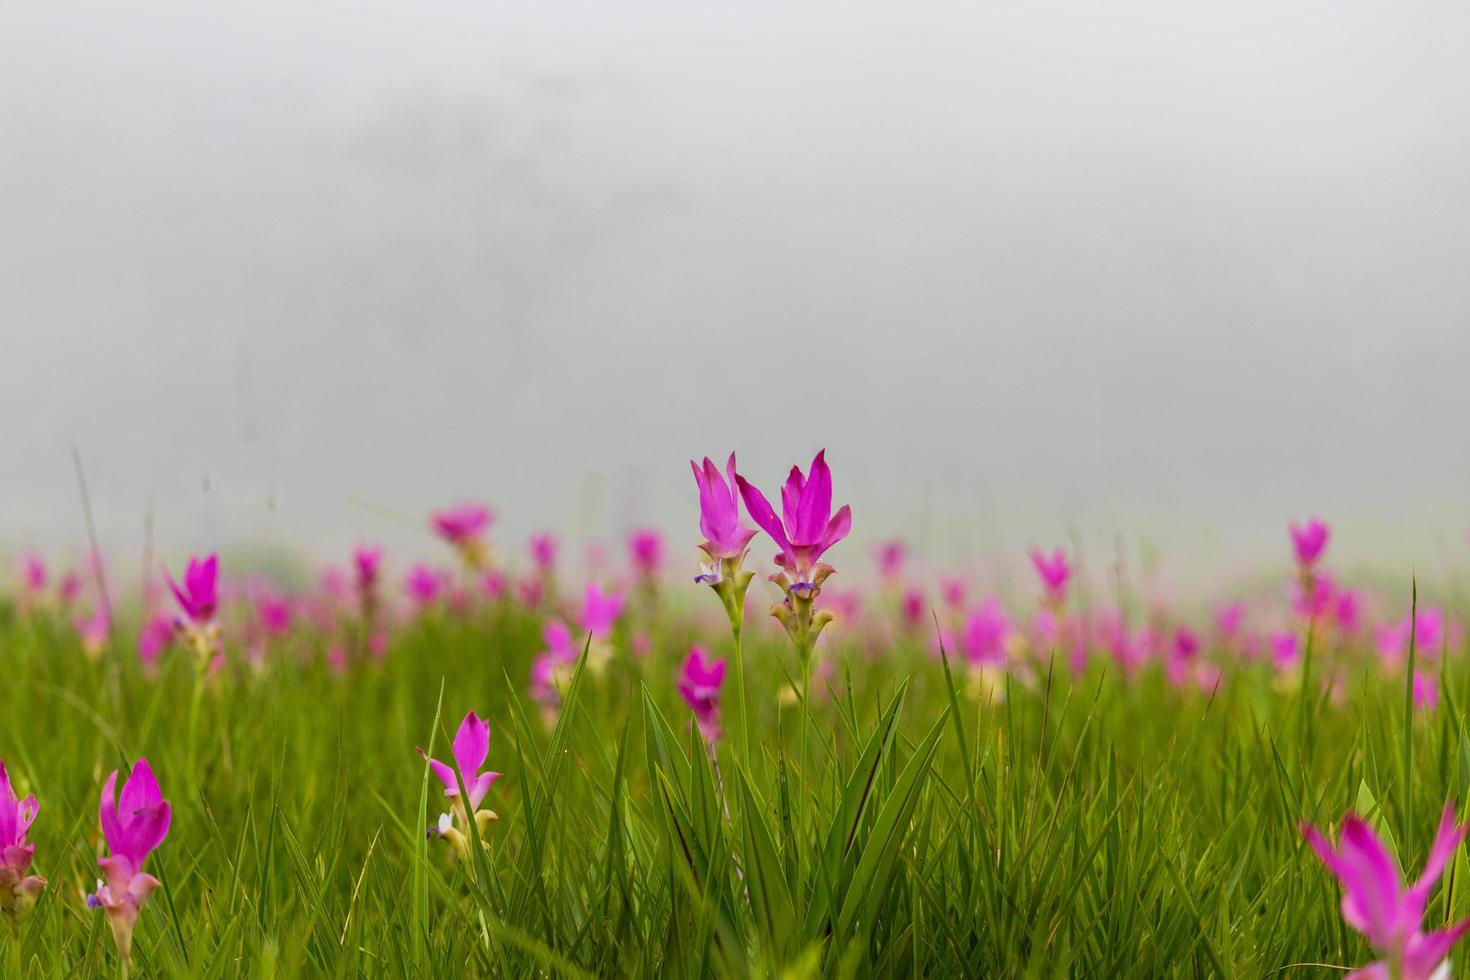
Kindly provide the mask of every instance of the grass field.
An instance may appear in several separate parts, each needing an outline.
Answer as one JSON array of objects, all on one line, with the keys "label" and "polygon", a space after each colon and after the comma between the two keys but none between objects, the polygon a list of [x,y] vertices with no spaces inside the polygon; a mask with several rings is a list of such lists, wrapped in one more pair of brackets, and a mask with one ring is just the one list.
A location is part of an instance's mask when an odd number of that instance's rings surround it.
[{"label": "grass field", "polygon": [[[1462,671],[1449,671],[1439,711],[1407,720],[1405,691],[1364,675],[1342,706],[1280,689],[1266,667],[1235,671],[1214,695],[1173,690],[1158,671],[1127,684],[1100,662],[1077,679],[1059,669],[988,703],[918,643],[851,658],[833,641],[831,689],[815,696],[804,739],[798,710],[775,696],[794,666],[785,646],[751,643],[745,652],[752,745],[747,755],[725,740],[711,765],[673,688],[677,656],[694,635],[674,625],[644,660],[617,654],[598,675],[579,670],[553,728],[525,698],[523,679],[539,647],[539,622],[509,607],[427,617],[397,635],[382,662],[337,674],[307,634],[288,638],[298,654],[201,683],[188,657],[172,657],[154,680],[127,656],[107,665],[87,659],[73,633],[39,617],[7,620],[0,635],[8,693],[0,736],[12,774],[41,800],[32,838],[49,888],[1,952],[6,976],[100,975],[115,961],[105,921],[82,902],[97,876],[97,794],[106,772],[146,754],[174,808],[172,832],[154,859],[163,887],[139,919],[137,972],[157,976],[634,974],[1260,976],[1294,963],[1358,964],[1368,949],[1339,919],[1335,883],[1301,842],[1298,821],[1331,822],[1351,806],[1377,819],[1409,866],[1423,859],[1435,815],[1446,799],[1470,799],[1470,752],[1460,712],[1470,696]],[[481,855],[467,868],[423,831],[443,801],[414,746],[441,755],[461,716],[472,709],[491,721],[490,766],[505,773],[486,801],[498,814]],[[1446,886],[1430,908],[1436,919],[1470,911],[1470,893]]]},{"label": "grass field", "polygon": [[[148,665],[133,652],[137,617],[120,612],[108,642],[87,643],[56,605],[16,600],[0,610],[0,664],[8,696],[0,716],[0,751],[19,795],[36,794],[34,871],[48,880],[31,913],[0,944],[0,976],[91,977],[123,972],[104,913],[87,906],[100,874],[99,794],[107,774],[146,756],[173,811],[168,835],[146,861],[160,884],[137,918],[133,976],[235,976],[1326,977],[1375,958],[1369,943],[1342,920],[1339,885],[1302,839],[1302,821],[1335,830],[1348,809],[1364,815],[1406,869],[1422,866],[1444,803],[1470,799],[1470,680],[1446,629],[1437,650],[1421,651],[1411,634],[1407,669],[1385,669],[1368,643],[1307,616],[1296,662],[1244,656],[1205,628],[1196,658],[1220,671],[1181,680],[1165,655],[1124,663],[1091,638],[1062,650],[1033,641],[983,669],[955,648],[936,653],[932,628],[903,628],[897,590],[872,592],[865,610],[830,625],[818,644],[806,708],[797,694],[804,675],[792,645],[750,596],[741,662],[720,693],[722,736],[708,746],[677,688],[681,661],[694,642],[733,663],[733,643],[718,601],[686,578],[633,593],[601,637],[574,636],[575,651],[537,701],[529,683],[553,611],[576,606],[552,595],[440,598],[396,619],[372,648],[351,605],[260,634],[242,597],[218,613],[219,658],[211,663],[177,641]],[[491,726],[487,767],[503,773],[483,801],[499,818],[465,825],[465,848],[429,832],[446,806],[444,788],[415,748],[444,761],[461,719],[472,710]],[[1470,915],[1470,867],[1458,846],[1424,916],[1428,928]],[[1414,676],[1438,681],[1437,704],[1415,696]],[[1140,598],[1124,594],[1121,609],[1147,620]],[[745,723],[733,685],[743,672]]]}]

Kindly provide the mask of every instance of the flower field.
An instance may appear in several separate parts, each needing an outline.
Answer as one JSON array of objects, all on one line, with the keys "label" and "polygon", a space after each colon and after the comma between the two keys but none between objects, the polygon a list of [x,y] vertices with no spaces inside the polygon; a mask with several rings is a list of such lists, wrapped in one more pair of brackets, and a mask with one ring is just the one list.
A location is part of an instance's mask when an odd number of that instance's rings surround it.
[{"label": "flower field", "polygon": [[546,977],[1309,977],[1424,978],[1458,975],[1454,945],[1470,916],[1470,866],[1461,825],[1470,796],[1470,677],[1463,665],[1465,638],[1447,582],[1351,583],[1333,572],[1331,527],[1315,519],[1283,527],[1279,564],[1260,582],[1227,582],[1198,599],[1162,601],[1141,578],[1085,566],[1070,545],[1017,555],[1028,576],[1000,582],[983,562],[955,570],[925,566],[901,539],[860,547],[849,536],[860,514],[821,454],[780,482],[708,459],[691,464],[700,517],[681,540],[643,529],[601,560],[574,562],[556,533],[502,542],[489,509],[472,503],[435,512],[425,527],[443,543],[441,562],[409,565],[367,543],[307,584],[275,582],[204,553],[139,586],[117,581],[108,555],[73,564],[40,553],[19,555],[0,613],[0,671],[8,693],[0,721],[0,975],[20,977]]}]

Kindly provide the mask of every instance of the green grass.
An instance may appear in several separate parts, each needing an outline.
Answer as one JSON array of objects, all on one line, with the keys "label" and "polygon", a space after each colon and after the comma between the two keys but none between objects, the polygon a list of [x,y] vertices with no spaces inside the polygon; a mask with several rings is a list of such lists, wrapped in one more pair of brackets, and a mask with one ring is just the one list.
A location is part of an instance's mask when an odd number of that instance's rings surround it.
[{"label": "green grass", "polygon": [[[1404,684],[1355,673],[1343,705],[1279,689],[1266,666],[1233,667],[1216,697],[1171,690],[1156,668],[1126,683],[1103,657],[1080,679],[1039,663],[1034,683],[1010,682],[1004,700],[982,704],[960,665],[935,660],[922,639],[869,658],[832,627],[822,642],[835,669],[814,698],[810,731],[775,693],[798,669],[778,636],[747,624],[745,663],[753,753],[722,743],[713,764],[673,688],[676,665],[693,639],[728,657],[729,636],[665,615],[647,658],[620,653],[603,672],[581,671],[553,728],[523,694],[530,660],[539,650],[539,622],[516,610],[481,610],[464,619],[434,618],[400,632],[384,662],[338,676],[325,666],[313,635],[295,635],[264,669],[238,668],[204,687],[193,719],[194,665],[177,651],[150,680],[127,653],[92,664],[64,624],[0,613],[0,752],[21,788],[40,797],[35,870],[51,881],[30,919],[0,938],[0,976],[70,978],[114,975],[119,969],[104,918],[83,904],[96,879],[98,790],[108,771],[146,754],[175,810],[171,833],[148,866],[165,884],[143,911],[135,944],[135,977],[573,976],[994,977],[1325,976],[1372,958],[1364,942],[1340,921],[1338,886],[1300,840],[1299,820],[1333,824],[1355,806],[1392,837],[1401,861],[1417,871],[1444,801],[1470,799],[1470,738],[1463,729],[1470,677],[1456,662],[1446,672],[1440,709],[1407,722]],[[493,725],[489,766],[506,773],[485,802],[500,815],[469,868],[423,831],[444,807],[440,789],[414,750],[420,744],[442,757],[460,717],[473,708]],[[1463,853],[1429,905],[1433,924],[1470,910]]]}]

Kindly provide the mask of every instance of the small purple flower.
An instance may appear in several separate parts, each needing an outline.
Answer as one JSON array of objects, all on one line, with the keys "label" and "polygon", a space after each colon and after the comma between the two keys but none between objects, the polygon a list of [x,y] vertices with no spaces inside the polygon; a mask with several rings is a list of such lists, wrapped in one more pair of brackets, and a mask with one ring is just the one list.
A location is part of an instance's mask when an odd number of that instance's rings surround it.
[{"label": "small purple flower", "polygon": [[419,609],[425,609],[439,599],[446,589],[447,584],[445,575],[439,571],[420,563],[412,566],[405,579],[405,589],[410,598]]},{"label": "small purple flower", "polygon": [[490,555],[484,536],[495,516],[491,510],[481,505],[469,503],[433,513],[430,521],[432,529],[458,552],[462,561],[467,568],[478,571],[488,566]]}]

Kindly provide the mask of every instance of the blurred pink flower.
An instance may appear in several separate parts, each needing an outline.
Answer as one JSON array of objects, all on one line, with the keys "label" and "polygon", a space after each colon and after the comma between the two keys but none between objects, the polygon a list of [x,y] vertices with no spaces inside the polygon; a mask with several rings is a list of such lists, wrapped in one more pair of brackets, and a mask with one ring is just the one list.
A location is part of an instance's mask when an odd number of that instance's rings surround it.
[{"label": "blurred pink flower", "polygon": [[438,600],[445,591],[447,584],[445,574],[419,562],[411,567],[405,580],[405,590],[415,605],[422,609]]},{"label": "blurred pink flower", "polygon": [[529,551],[534,566],[537,572],[542,575],[549,575],[554,572],[559,550],[559,543],[557,537],[549,532],[542,532],[532,536],[529,543]]},{"label": "blurred pink flower", "polygon": [[196,626],[207,625],[212,621],[217,610],[219,598],[218,567],[217,555],[211,554],[204,559],[190,558],[185,569],[182,587],[165,569],[165,578],[185,617]]},{"label": "blurred pink flower", "polygon": [[1292,543],[1296,562],[1304,570],[1309,569],[1316,565],[1325,551],[1330,537],[1330,527],[1318,518],[1312,518],[1303,525],[1290,523],[1288,528]]},{"label": "blurred pink flower", "polygon": [[694,715],[702,736],[711,743],[721,737],[719,721],[719,700],[726,669],[725,661],[711,658],[703,648],[694,645],[682,665],[678,685],[679,694]]},{"label": "blurred pink flower", "polygon": [[978,609],[969,616],[965,623],[963,635],[963,648],[965,656],[971,664],[999,666],[1006,661],[1006,643],[1012,628],[1009,618],[996,597],[987,597]]},{"label": "blurred pink flower", "polygon": [[903,540],[894,538],[879,543],[874,551],[880,577],[886,582],[896,582],[902,575],[908,552],[907,546]]},{"label": "blurred pink flower", "polygon": [[578,623],[584,632],[590,632],[595,639],[605,639],[610,633],[623,607],[624,597],[617,592],[604,592],[596,582],[591,582],[587,585]]},{"label": "blurred pink flower", "polygon": [[654,579],[661,573],[665,555],[665,543],[663,533],[656,529],[646,528],[633,531],[628,538],[629,556],[634,569],[641,578]]},{"label": "blurred pink flower", "polygon": [[1065,603],[1067,591],[1072,573],[1072,568],[1064,551],[1058,548],[1049,556],[1039,549],[1033,547],[1029,552],[1030,559],[1043,585],[1047,602],[1059,606]]},{"label": "blurred pink flower", "polygon": [[702,465],[690,461],[698,489],[700,512],[699,527],[706,540],[699,546],[711,563],[718,564],[727,559],[738,560],[742,558],[756,530],[742,526],[740,518],[740,499],[737,490],[736,456],[732,452],[728,459],[724,476],[708,456],[704,458]]}]

